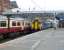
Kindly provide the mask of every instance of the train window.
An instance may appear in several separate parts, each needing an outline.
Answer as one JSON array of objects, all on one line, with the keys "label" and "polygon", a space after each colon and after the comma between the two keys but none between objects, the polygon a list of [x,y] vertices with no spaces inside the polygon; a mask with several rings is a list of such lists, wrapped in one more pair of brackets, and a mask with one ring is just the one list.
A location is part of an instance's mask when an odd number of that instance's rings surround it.
[{"label": "train window", "polygon": [[16,22],[14,20],[12,23],[12,26],[16,26]]},{"label": "train window", "polygon": [[17,26],[20,26],[20,22],[17,22]]},{"label": "train window", "polygon": [[6,21],[0,21],[0,27],[6,27]]}]

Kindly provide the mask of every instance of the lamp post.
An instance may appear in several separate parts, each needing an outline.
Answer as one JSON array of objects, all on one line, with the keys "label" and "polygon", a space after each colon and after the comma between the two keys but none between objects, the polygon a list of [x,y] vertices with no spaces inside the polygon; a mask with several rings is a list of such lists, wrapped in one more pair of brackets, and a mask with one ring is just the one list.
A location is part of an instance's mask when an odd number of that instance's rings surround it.
[{"label": "lamp post", "polygon": [[7,15],[8,23],[8,31],[10,27],[10,20],[11,14],[5,14],[6,17]]},{"label": "lamp post", "polygon": [[3,15],[7,16],[8,24],[8,30],[10,27],[10,18],[12,14],[10,10],[9,12],[3,12]]}]

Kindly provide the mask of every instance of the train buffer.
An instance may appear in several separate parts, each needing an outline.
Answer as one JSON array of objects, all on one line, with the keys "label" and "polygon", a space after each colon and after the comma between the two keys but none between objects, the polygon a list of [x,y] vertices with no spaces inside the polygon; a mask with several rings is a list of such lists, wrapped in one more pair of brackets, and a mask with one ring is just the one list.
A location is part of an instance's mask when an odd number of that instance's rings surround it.
[{"label": "train buffer", "polygon": [[37,32],[26,36],[15,39],[1,44],[0,46],[3,46],[1,47],[0,48],[0,50],[64,50],[64,29],[58,29],[56,30],[52,29],[48,29],[46,30]]}]

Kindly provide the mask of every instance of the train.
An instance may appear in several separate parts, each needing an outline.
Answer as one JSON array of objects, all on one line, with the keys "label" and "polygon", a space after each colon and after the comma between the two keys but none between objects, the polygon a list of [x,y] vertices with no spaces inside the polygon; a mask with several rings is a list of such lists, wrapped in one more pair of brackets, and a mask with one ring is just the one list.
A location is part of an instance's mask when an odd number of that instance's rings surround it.
[{"label": "train", "polygon": [[8,20],[7,16],[0,16],[1,17],[0,20],[0,38],[8,38],[6,37],[12,38],[17,36],[21,34],[25,34],[29,32],[29,28],[30,22],[29,21],[24,19],[25,18],[18,18],[20,17],[15,18],[11,18]]},{"label": "train", "polygon": [[44,21],[40,20],[42,19],[36,18],[32,21],[31,26],[31,30],[33,31],[37,31],[44,30],[50,28],[52,28],[53,24],[52,26],[52,21],[49,19],[48,19]]}]

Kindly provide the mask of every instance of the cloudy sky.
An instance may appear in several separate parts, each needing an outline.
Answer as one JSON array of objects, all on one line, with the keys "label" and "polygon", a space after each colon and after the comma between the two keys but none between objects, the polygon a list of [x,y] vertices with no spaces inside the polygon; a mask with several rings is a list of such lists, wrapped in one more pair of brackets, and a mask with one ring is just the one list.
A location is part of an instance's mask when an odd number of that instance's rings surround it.
[{"label": "cloudy sky", "polygon": [[49,11],[52,10],[50,11],[57,10],[63,10],[64,12],[64,0],[14,0],[18,2],[17,3],[20,9],[21,8],[23,10],[29,10],[30,7],[30,10],[45,10]]}]

